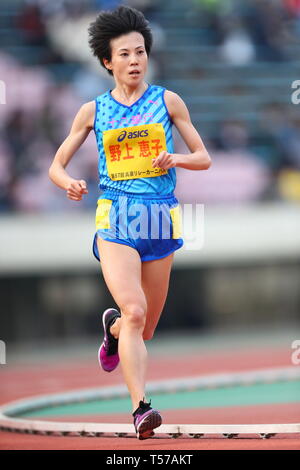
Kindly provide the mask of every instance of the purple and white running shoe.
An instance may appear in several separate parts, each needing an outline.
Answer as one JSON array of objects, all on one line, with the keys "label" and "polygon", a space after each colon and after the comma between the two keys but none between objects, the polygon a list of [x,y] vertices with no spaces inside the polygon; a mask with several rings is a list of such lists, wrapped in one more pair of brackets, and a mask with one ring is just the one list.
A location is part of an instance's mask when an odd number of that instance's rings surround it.
[{"label": "purple and white running shoe", "polygon": [[140,400],[138,409],[133,413],[135,430],[137,434],[138,440],[144,440],[148,438],[153,437],[155,433],[154,433],[153,429],[159,427],[162,423],[162,418],[158,410],[152,409],[150,405],[151,405],[151,399],[149,404],[144,402]]},{"label": "purple and white running shoe", "polygon": [[104,331],[104,340],[99,349],[98,354],[98,361],[101,366],[105,371],[110,372],[114,370],[117,366],[119,362],[118,347],[118,341],[110,332],[110,328],[116,320],[118,318],[122,316],[116,309],[110,308],[105,310],[103,314],[102,319]]}]

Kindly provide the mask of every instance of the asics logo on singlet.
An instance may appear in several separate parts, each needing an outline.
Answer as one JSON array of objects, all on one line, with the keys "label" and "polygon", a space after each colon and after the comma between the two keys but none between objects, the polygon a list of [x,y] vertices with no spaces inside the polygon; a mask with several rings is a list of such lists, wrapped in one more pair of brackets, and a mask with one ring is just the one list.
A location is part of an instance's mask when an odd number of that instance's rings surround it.
[{"label": "asics logo on singlet", "polygon": [[148,135],[148,131],[147,129],[145,130],[131,132],[123,131],[118,137],[118,142],[120,142],[124,140],[126,136],[130,139],[141,137],[147,137]]}]

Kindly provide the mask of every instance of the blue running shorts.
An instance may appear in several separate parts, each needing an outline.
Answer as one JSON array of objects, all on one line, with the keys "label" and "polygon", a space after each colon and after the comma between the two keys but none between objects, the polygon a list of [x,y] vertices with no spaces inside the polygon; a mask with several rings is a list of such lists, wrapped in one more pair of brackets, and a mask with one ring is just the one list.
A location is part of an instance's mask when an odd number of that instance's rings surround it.
[{"label": "blue running shorts", "polygon": [[147,261],[162,258],[182,247],[184,243],[181,237],[182,231],[182,223],[180,207],[177,199],[173,193],[164,196],[160,195],[150,195],[145,194],[139,195],[118,190],[106,189],[99,198],[97,203],[96,218],[96,231],[93,242],[93,253],[99,262],[100,258],[97,245],[97,237],[101,237],[105,240],[127,245],[137,250],[142,261]]}]

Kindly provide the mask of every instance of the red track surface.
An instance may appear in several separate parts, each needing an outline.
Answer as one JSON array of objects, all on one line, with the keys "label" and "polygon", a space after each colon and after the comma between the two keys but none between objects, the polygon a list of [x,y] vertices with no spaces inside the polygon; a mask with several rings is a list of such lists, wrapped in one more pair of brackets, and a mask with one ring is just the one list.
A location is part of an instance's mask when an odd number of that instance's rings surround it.
[{"label": "red track surface", "polygon": [[[107,438],[37,436],[14,433],[0,432],[0,449],[30,449],[34,450],[43,449],[66,449],[73,450],[86,449],[123,450],[159,450],[248,449],[300,449],[300,435],[293,436],[279,435],[267,440],[243,437],[229,440],[221,437],[196,439],[186,437],[177,439],[163,438],[155,438],[140,442],[135,438]],[[67,362],[56,365],[52,363],[18,366],[5,366],[0,369],[1,382],[0,389],[0,404],[6,403],[16,399],[42,394],[59,393],[63,391],[124,383],[120,368],[110,375],[100,370],[96,359],[84,361]],[[182,356],[178,358],[149,358],[148,380],[153,380],[230,371],[242,371],[261,368],[291,366],[289,350],[262,349],[253,351],[222,352],[195,356]],[[168,410],[163,413],[164,423],[231,424],[279,423],[300,422],[300,403],[295,404],[267,405],[202,409]],[[104,422],[131,422],[130,409],[128,414],[59,418],[62,420]]]}]

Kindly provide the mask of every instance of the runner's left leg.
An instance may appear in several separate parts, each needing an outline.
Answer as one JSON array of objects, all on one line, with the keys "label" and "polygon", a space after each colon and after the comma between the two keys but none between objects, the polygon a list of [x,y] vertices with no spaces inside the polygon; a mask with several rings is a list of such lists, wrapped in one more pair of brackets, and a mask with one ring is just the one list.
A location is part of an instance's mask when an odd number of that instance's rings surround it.
[{"label": "runner's left leg", "polygon": [[[160,259],[142,262],[142,287],[147,300],[147,311],[146,322],[143,334],[143,339],[148,340],[152,339],[154,333],[163,309],[167,296],[169,285],[170,274],[174,256],[174,253],[170,253],[172,254]],[[118,339],[120,330],[122,319],[117,319],[116,321],[110,329],[111,334]]]},{"label": "runner's left leg", "polygon": [[152,338],[158,323],[167,297],[171,270],[174,256],[174,252],[164,258],[142,262],[142,287],[147,300],[147,312],[145,328],[144,327],[143,336],[144,340],[151,340]]}]

